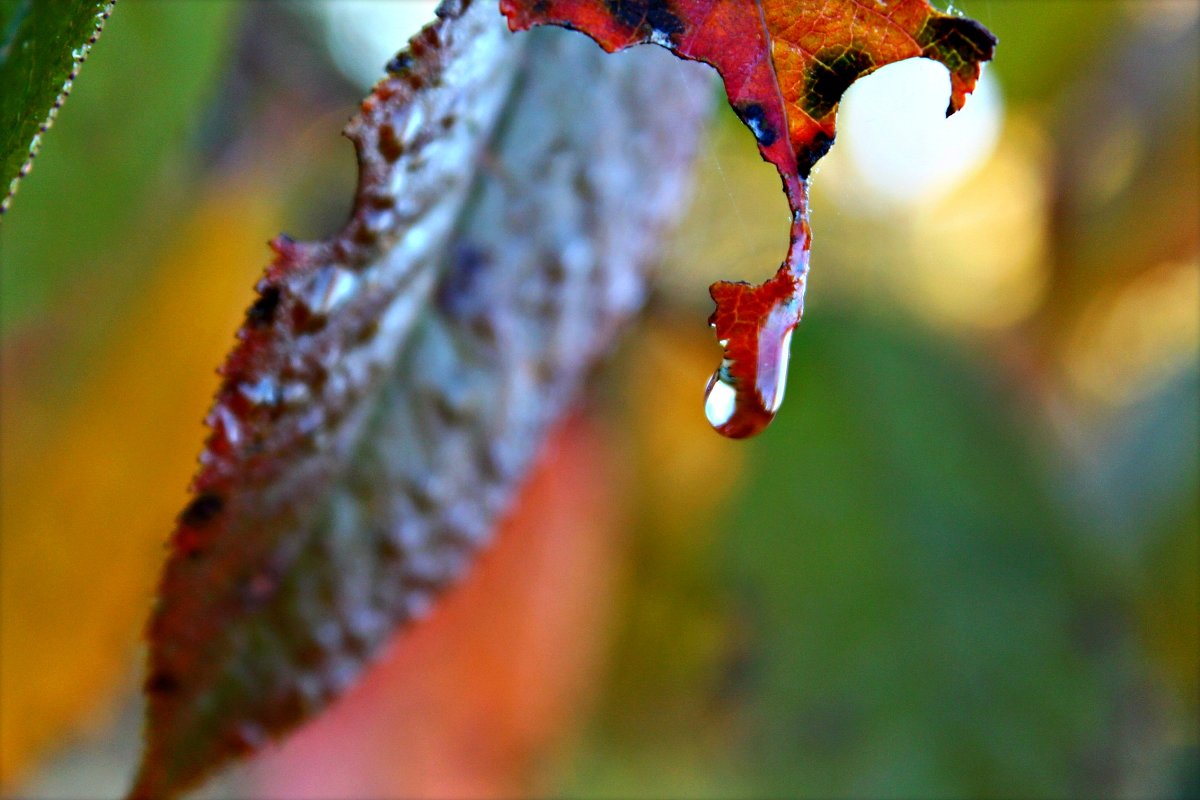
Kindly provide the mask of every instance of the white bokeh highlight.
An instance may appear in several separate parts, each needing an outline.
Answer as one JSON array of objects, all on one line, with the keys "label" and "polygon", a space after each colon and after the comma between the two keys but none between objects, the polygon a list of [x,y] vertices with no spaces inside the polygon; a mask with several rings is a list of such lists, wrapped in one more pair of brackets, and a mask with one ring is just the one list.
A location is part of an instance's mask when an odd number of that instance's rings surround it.
[{"label": "white bokeh highlight", "polygon": [[906,206],[934,201],[951,191],[988,159],[996,147],[1003,120],[1003,103],[997,82],[986,71],[963,109],[948,119],[945,115],[950,89],[949,74],[944,66],[928,59],[911,59],[886,66],[853,84],[842,100],[837,123],[838,139],[828,158],[820,166],[838,173],[837,181],[850,183],[837,193],[857,202],[865,197],[887,206]]},{"label": "white bokeh highlight", "polygon": [[435,19],[434,11],[439,0],[401,0],[397,2],[384,2],[380,0],[322,0],[314,9],[325,30],[327,46],[339,70],[348,78],[364,89],[368,89],[384,76],[386,64],[421,27]]}]

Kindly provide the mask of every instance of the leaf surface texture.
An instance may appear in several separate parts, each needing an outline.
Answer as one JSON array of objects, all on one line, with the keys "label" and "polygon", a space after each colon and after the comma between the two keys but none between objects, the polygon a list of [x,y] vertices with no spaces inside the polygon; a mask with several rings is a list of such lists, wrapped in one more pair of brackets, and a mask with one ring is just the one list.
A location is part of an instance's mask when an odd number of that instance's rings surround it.
[{"label": "leaf surface texture", "polygon": [[132,797],[167,797],[193,784],[216,765],[256,748],[317,712],[348,685],[399,624],[420,617],[486,542],[553,422],[566,410],[586,373],[643,299],[643,278],[683,189],[709,98],[704,79],[651,52],[614,60],[571,35],[514,37],[489,3],[445,4],[442,18],[413,39],[346,130],[359,151],[360,179],[354,212],[344,231],[324,242],[298,243],[282,238],[226,365],[192,501],[181,515],[151,623],[146,752]]}]

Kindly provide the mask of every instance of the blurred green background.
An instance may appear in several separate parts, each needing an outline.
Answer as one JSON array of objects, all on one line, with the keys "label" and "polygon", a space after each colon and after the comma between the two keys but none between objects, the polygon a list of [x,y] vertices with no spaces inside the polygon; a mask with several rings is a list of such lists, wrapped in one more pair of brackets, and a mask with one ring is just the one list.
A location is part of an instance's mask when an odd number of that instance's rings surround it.
[{"label": "blurred green background", "polygon": [[[595,418],[622,473],[611,489],[626,512],[613,532],[615,589],[593,598],[606,622],[558,643],[603,642],[585,689],[531,758],[513,758],[510,791],[572,796],[1019,797],[1200,797],[1200,6],[1191,0],[964,0],[955,7],[986,24],[1002,41],[979,96],[946,128],[944,70],[911,98],[887,68],[857,85],[841,110],[839,142],[815,178],[813,271],[806,318],[794,338],[788,397],[774,426],[753,442],[721,441],[702,421],[701,389],[720,353],[706,326],[709,280],[767,276],[786,247],[787,210],[775,176],[727,108],[716,114],[697,172],[695,196],[670,242],[649,311],[599,381]],[[336,134],[412,21],[427,18],[430,4],[398,0],[234,3],[211,0],[122,0],[0,230],[2,350],[0,749],[6,790],[22,797],[111,796],[127,778],[136,741],[136,640],[171,517],[181,504],[219,364],[276,232],[320,237],[340,224],[353,189],[351,146]],[[270,778],[250,767],[208,788],[212,796],[276,795]],[[418,793],[398,783],[378,792]]]}]

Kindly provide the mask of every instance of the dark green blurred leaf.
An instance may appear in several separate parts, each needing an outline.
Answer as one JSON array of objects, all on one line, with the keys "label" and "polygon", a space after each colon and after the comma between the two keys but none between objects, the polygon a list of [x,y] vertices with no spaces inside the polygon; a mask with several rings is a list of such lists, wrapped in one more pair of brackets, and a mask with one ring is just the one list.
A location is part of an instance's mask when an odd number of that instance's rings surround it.
[{"label": "dark green blurred leaf", "polygon": [[70,84],[113,5],[114,0],[4,0],[0,7],[0,187],[5,187],[6,196],[0,204],[0,210],[4,209],[16,187],[22,165],[38,148],[40,134],[53,119],[59,105],[71,88]]},{"label": "dark green blurred leaf", "polygon": [[988,68],[998,70],[1007,98],[1015,104],[1032,103],[1046,105],[1077,80],[1094,68],[1093,57],[1096,48],[1103,45],[1115,35],[1117,26],[1127,18],[1125,5],[1117,2],[1081,2],[1077,0],[955,0],[954,7],[984,25],[1000,39],[997,58]]},{"label": "dark green blurred leaf", "polygon": [[1104,429],[1105,437],[1089,460],[1074,473],[1077,507],[1085,527],[1096,531],[1112,557],[1142,556],[1145,548],[1154,544],[1148,538],[1167,520],[1179,519],[1181,509],[1194,500],[1200,468],[1200,452],[1196,449],[1200,436],[1200,369],[1188,369],[1124,413],[1117,415]]},{"label": "dark green blurred leaf", "polygon": [[897,324],[825,317],[807,323],[804,337],[797,337],[794,375],[788,390],[793,409],[763,441],[758,470],[730,519],[729,559],[736,584],[751,587],[757,670],[746,688],[752,742],[746,756],[771,778],[764,789],[789,794],[883,796],[1063,795],[1070,788],[1071,760],[1085,744],[1086,723],[1096,704],[1095,681],[1071,643],[1071,566],[1064,558],[1053,508],[1038,476],[1034,421],[1019,418],[997,389],[982,382],[980,368],[946,346]]},{"label": "dark green blurred leaf", "polygon": [[[76,92],[55,128],[54,143],[39,156],[36,169],[21,187],[21,199],[6,215],[0,231],[0,250],[5,268],[0,273],[0,324],[6,334],[21,323],[35,318],[69,286],[73,297],[87,297],[90,309],[111,308],[110,313],[88,315],[94,324],[110,324],[126,301],[136,293],[150,254],[169,236],[168,224],[191,202],[192,192],[179,191],[196,159],[195,138],[227,46],[229,25],[238,9],[237,4],[205,0],[125,1],[106,26],[104,45],[87,66],[84,90]],[[95,331],[77,331],[76,341],[95,339]]]}]

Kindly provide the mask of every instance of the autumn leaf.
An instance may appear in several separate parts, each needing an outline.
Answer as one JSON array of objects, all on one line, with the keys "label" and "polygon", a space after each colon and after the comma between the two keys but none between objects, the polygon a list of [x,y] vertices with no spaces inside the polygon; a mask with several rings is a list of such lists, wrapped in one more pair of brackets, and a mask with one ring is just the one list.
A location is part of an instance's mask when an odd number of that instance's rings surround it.
[{"label": "autumn leaf", "polygon": [[586,374],[642,300],[644,274],[657,252],[660,232],[675,214],[709,99],[703,75],[687,74],[652,52],[615,60],[568,34],[515,38],[489,1],[443,4],[440,19],[415,37],[346,128],[358,151],[360,174],[353,214],[343,230],[327,241],[302,243],[282,237],[222,375],[192,500],[180,516],[150,627],[146,752],[131,796],[154,799],[176,794],[228,759],[251,751],[315,714],[343,691],[401,622],[420,618],[488,540],[551,426],[566,411]]},{"label": "autumn leaf", "polygon": [[21,179],[28,173],[41,144],[42,137],[52,125],[78,74],[80,67],[98,38],[117,0],[6,0],[0,7],[0,216],[8,209]]},{"label": "autumn leaf", "polygon": [[501,7],[514,31],[548,23],[584,31],[609,52],[644,43],[659,44],[683,58],[712,64],[722,78],[730,104],[755,136],[763,158],[778,168],[793,215],[789,252],[774,276],[760,285],[722,281],[709,288],[717,307],[709,319],[724,350],[724,359],[709,381],[705,409],[710,423],[723,435],[738,438],[755,435],[772,420],[782,401],[791,333],[802,316],[811,238],[807,182],[813,166],[834,142],[836,110],[842,95],[854,80],[892,62],[915,57],[935,58],[950,70],[951,92],[948,115],[960,109],[979,76],[981,64],[992,57],[996,40],[984,27],[969,19],[937,12],[924,0],[501,0]]}]

